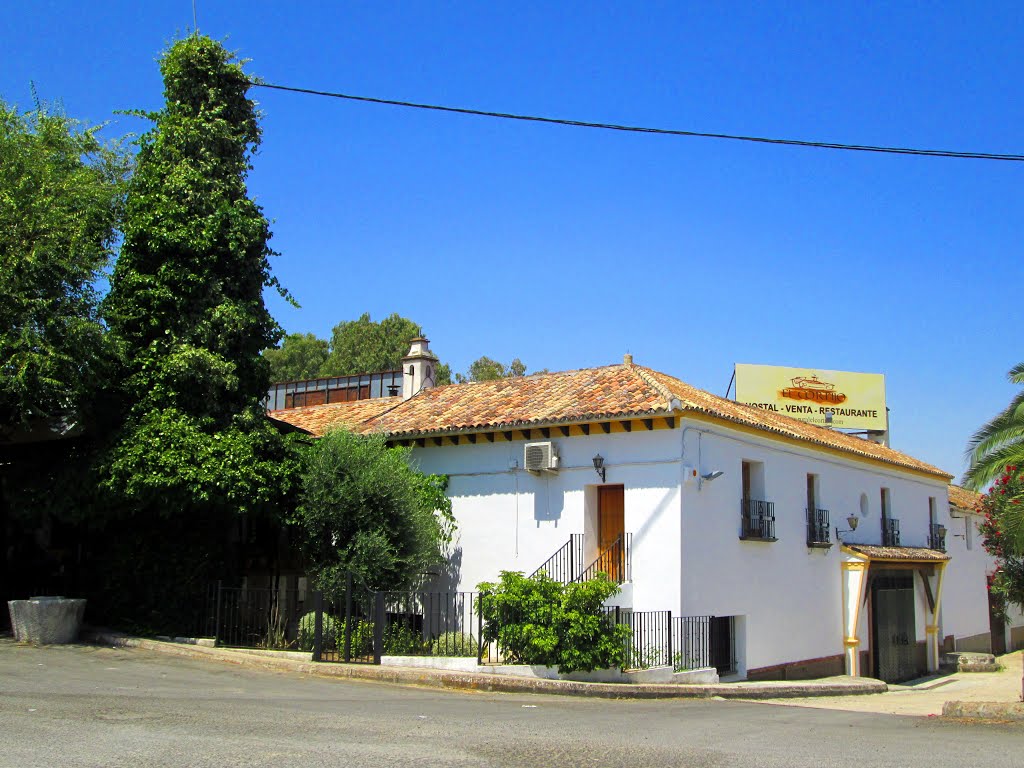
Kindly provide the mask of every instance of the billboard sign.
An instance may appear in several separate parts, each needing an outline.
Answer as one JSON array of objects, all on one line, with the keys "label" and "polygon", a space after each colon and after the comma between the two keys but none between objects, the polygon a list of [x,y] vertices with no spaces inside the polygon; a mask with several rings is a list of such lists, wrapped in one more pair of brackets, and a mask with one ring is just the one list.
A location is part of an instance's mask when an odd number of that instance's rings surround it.
[{"label": "billboard sign", "polygon": [[735,364],[736,402],[775,412],[810,423],[834,428],[885,431],[887,427],[884,375],[816,369],[743,364]]}]

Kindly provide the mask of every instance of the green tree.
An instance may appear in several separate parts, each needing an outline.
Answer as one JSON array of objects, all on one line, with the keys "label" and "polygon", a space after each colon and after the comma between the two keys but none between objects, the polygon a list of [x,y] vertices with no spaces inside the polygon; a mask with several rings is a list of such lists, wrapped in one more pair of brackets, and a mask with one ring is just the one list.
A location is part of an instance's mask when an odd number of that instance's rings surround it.
[{"label": "green tree", "polygon": [[155,126],[140,139],[136,169],[127,193],[123,243],[102,310],[122,361],[122,392],[126,417],[107,460],[108,487],[135,508],[168,515],[198,513],[214,516],[245,512],[275,512],[290,490],[294,467],[286,443],[265,417],[261,403],[269,384],[268,365],[259,352],[276,344],[281,332],[264,305],[263,287],[280,287],[270,271],[269,225],[259,206],[247,196],[246,178],[261,137],[255,105],[246,95],[251,84],[240,63],[216,41],[196,34],[173,44],[160,59],[166,105],[148,116]]},{"label": "green tree", "polygon": [[[526,374],[526,366],[517,357],[507,366],[500,362],[484,355],[471,364],[466,374],[456,374],[456,382],[461,383],[488,381],[506,378],[519,377]],[[547,371],[536,371],[541,374]]]},{"label": "green tree", "polygon": [[[971,465],[964,477],[964,485],[975,490],[982,490],[1003,473],[1006,465],[1024,466],[1024,388],[1011,401],[1009,405],[975,433],[969,443],[967,453]],[[1019,363],[1008,372],[1008,379],[1012,384],[1024,385],[1024,363]]]},{"label": "green tree", "polygon": [[[339,376],[400,369],[402,358],[409,352],[411,340],[423,334],[422,327],[413,321],[394,313],[377,324],[367,312],[355,321],[341,321],[334,327],[330,341],[322,340],[312,334],[289,334],[278,349],[268,349],[263,353],[271,366],[271,380],[275,382],[311,378]],[[436,369],[437,385],[451,383],[450,367],[440,362]],[[313,365],[319,359],[319,365]]]},{"label": "green tree", "polygon": [[301,496],[293,521],[300,529],[304,554],[317,587],[334,594],[344,585],[346,570],[354,573],[360,583],[375,589],[395,589],[411,587],[429,568],[442,562],[454,530],[450,501],[445,494],[446,478],[420,473],[413,465],[409,448],[387,448],[383,436],[358,436],[343,430],[330,431],[304,450]]},{"label": "green tree", "polygon": [[89,395],[100,386],[103,333],[97,310],[98,297],[95,285],[113,253],[125,179],[131,162],[119,143],[101,143],[98,128],[90,128],[40,104],[34,111],[22,113],[0,101],[0,275],[0,434],[22,428],[54,425],[72,420],[80,421],[82,408]]},{"label": "green tree", "polygon": [[295,333],[286,335],[280,347],[265,350],[263,354],[269,365],[270,382],[282,382],[316,378],[325,375],[325,365],[330,351],[328,342],[310,333],[302,334]]},{"label": "green tree", "polygon": [[365,313],[355,321],[342,321],[333,328],[330,343],[330,354],[323,369],[333,375],[344,375],[397,369],[401,368],[401,360],[409,351],[411,340],[422,335],[422,327],[411,320],[394,313],[377,323],[372,321],[369,313]]}]

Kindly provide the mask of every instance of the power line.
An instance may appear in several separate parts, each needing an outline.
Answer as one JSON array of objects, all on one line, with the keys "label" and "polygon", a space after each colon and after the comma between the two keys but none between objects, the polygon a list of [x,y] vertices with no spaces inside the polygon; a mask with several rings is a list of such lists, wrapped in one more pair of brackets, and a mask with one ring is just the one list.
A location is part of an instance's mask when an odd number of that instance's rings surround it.
[{"label": "power line", "polygon": [[763,137],[657,128],[593,122],[499,112],[378,98],[303,88],[285,86],[252,81],[253,86],[274,90],[342,99],[352,101],[468,115],[578,127],[627,132],[740,141],[768,144],[876,153],[951,158],[1024,162],[1024,155],[980,152],[850,144]]}]

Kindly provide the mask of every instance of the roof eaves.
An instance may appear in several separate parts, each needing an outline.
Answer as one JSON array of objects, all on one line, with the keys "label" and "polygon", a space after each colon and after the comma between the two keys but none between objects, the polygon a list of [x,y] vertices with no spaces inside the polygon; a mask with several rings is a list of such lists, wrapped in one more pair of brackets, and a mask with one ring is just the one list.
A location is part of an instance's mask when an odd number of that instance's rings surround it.
[{"label": "roof eaves", "polygon": [[952,476],[937,468],[929,469],[906,462],[902,462],[896,459],[875,455],[831,442],[790,432],[768,425],[756,425],[724,413],[688,403],[681,409],[685,412],[696,412],[743,426],[779,435],[791,439],[817,445],[864,458],[870,460],[876,461],[942,478],[948,481]]},{"label": "roof eaves", "polygon": [[457,426],[453,425],[429,430],[405,430],[384,432],[386,437],[408,438],[413,437],[431,437],[476,432],[497,431],[515,429],[569,426],[585,423],[594,423],[603,421],[636,418],[646,418],[670,413],[666,408],[588,414],[568,418],[523,420]]}]

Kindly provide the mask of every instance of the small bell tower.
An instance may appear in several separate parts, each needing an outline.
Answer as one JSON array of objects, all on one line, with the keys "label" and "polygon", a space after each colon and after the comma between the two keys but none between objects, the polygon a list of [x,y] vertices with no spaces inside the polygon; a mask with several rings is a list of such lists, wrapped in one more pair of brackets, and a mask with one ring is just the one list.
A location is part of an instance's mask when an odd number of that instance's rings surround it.
[{"label": "small bell tower", "polygon": [[436,369],[438,360],[429,349],[429,340],[424,337],[418,337],[411,340],[411,347],[409,353],[402,359],[403,379],[403,400],[408,400],[420,391],[436,386]]}]

